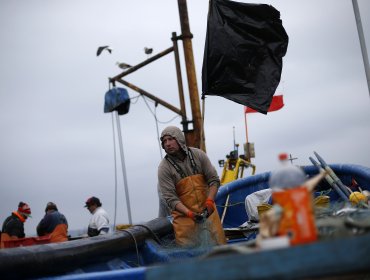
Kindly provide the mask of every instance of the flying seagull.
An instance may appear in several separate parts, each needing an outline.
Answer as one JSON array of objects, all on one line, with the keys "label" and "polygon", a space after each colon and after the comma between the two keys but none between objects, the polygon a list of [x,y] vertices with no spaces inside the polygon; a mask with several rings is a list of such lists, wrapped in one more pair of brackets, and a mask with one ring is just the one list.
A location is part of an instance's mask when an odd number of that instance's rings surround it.
[{"label": "flying seagull", "polygon": [[97,56],[98,56],[103,52],[101,51],[106,50],[110,53],[112,52],[112,49],[109,48],[109,46],[100,46],[97,51]]},{"label": "flying seagull", "polygon": [[144,50],[145,54],[149,54],[148,55],[152,53],[153,52],[153,48],[149,48],[145,47]]},{"label": "flying seagull", "polygon": [[116,65],[122,69],[126,69],[132,67],[132,66],[128,64],[121,62],[123,63],[117,62]]}]

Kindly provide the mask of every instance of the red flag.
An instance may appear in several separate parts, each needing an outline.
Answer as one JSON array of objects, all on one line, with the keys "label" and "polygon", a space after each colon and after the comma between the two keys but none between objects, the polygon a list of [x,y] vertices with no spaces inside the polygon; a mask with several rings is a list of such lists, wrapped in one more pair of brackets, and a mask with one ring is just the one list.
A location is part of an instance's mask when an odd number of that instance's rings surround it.
[{"label": "red flag", "polygon": [[[279,110],[284,106],[283,99],[283,95],[275,95],[277,96],[273,96],[271,103],[269,107],[268,112],[271,112]],[[254,113],[259,112],[249,107],[246,107],[245,105],[245,113]]]}]

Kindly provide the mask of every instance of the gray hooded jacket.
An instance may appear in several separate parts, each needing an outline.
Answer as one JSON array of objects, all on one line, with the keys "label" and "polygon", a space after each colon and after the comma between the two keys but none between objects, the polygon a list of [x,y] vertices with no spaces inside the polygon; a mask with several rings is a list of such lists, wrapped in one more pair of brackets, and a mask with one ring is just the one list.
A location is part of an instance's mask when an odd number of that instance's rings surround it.
[{"label": "gray hooded jacket", "polygon": [[[216,170],[205,153],[201,150],[196,148],[186,146],[184,135],[180,129],[174,126],[169,126],[162,131],[161,140],[167,135],[175,138],[183,151],[187,152],[188,148],[192,151],[194,158],[195,164],[198,170],[199,174],[203,174],[208,185],[208,186],[215,185],[216,187],[220,187],[220,181]],[[160,195],[166,202],[170,209],[175,209],[175,207],[180,201],[176,193],[176,185],[181,179],[181,177],[172,165],[164,158],[161,162],[158,168],[158,186]],[[183,161],[177,158],[168,155],[184,172],[186,176],[194,175],[190,160],[187,156]]]}]

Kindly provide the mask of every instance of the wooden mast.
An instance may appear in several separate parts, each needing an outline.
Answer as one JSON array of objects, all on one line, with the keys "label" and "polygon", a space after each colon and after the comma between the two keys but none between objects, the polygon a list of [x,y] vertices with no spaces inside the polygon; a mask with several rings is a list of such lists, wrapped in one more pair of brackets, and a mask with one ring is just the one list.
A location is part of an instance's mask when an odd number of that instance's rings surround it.
[{"label": "wooden mast", "polygon": [[199,148],[205,151],[206,149],[204,141],[202,141],[203,131],[203,127],[198,90],[196,76],[192,44],[191,40],[193,36],[190,31],[189,21],[188,16],[187,5],[186,0],[178,0],[179,11],[181,28],[182,33],[181,38],[183,42],[184,54],[185,61],[187,74],[190,102],[192,114],[193,130],[184,129],[184,133],[186,138],[187,145]]},{"label": "wooden mast", "polygon": [[[186,0],[178,0],[181,29],[182,34],[177,37],[175,31],[172,35],[173,46],[137,65],[132,67],[118,75],[109,79],[113,85],[118,82],[132,89],[149,98],[178,114],[182,116],[182,123],[187,145],[190,146],[199,148],[206,152],[202,115],[200,108],[200,100],[198,90],[192,44],[191,40],[193,36],[190,31]],[[179,109],[155,96],[132,84],[122,79],[125,76],[162,57],[173,51],[175,54],[175,60],[179,91],[180,104],[181,108]],[[177,44],[177,40],[183,40],[184,55],[186,67],[189,92],[189,97],[192,114],[192,120],[187,120],[182,84],[181,71]],[[192,128],[189,128],[189,124],[192,124]]]}]

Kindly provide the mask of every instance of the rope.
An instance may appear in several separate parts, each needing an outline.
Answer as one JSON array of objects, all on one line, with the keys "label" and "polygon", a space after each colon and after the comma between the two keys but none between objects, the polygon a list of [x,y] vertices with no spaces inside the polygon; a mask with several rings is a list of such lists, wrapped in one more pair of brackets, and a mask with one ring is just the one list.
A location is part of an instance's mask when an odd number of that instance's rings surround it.
[{"label": "rope", "polygon": [[[118,231],[122,231],[128,233],[132,238],[134,240],[136,253],[137,257],[137,265],[140,266],[140,262],[139,253],[137,242],[135,237],[129,230],[125,229],[118,229]],[[133,226],[139,226],[143,227],[149,231],[153,237],[156,242],[160,245],[162,245],[162,244],[160,240],[156,234],[155,235],[154,231],[147,226],[142,224],[137,224]]]},{"label": "rope", "polygon": [[137,224],[134,226],[139,226],[143,227],[149,231],[152,235],[155,240],[158,244],[162,245],[161,241],[160,240],[157,235],[153,232],[154,231],[147,226],[142,224]]},{"label": "rope", "polygon": [[235,206],[241,204],[246,204],[243,202],[236,202],[236,203],[225,205],[216,205],[217,207],[226,208],[233,206]]},{"label": "rope", "polygon": [[156,127],[157,138],[160,154],[161,159],[163,159],[162,150],[161,142],[160,141],[159,130],[158,123],[162,123],[162,124],[171,122],[172,121],[179,116],[176,116],[167,122],[162,122],[158,120],[156,113],[156,109],[158,104],[157,102],[155,103],[154,112],[153,112],[148,103],[145,97],[143,95],[142,97],[148,109],[153,116],[155,121]]},{"label": "rope", "polygon": [[125,229],[122,229],[118,231],[122,231],[128,233],[132,238],[134,240],[136,252],[137,258],[137,265],[140,266],[140,262],[139,253],[137,242],[135,236],[129,231]]}]

